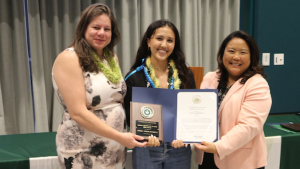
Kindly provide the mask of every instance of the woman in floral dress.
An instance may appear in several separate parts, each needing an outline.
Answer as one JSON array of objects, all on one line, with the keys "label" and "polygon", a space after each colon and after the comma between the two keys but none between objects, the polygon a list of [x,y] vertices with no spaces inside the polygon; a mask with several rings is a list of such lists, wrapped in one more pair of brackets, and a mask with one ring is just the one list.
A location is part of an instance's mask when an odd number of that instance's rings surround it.
[{"label": "woman in floral dress", "polygon": [[58,99],[64,108],[62,122],[57,131],[56,142],[59,161],[62,168],[71,169],[71,168],[98,169],[119,169],[124,168],[126,155],[126,147],[131,148],[137,146],[142,147],[147,144],[136,141],[144,139],[131,133],[126,133],[126,120],[124,110],[121,103],[126,93],[126,85],[122,77],[117,56],[113,51],[113,47],[117,44],[120,35],[118,30],[116,21],[110,9],[105,5],[97,3],[90,6],[83,12],[81,18],[77,27],[75,36],[71,46],[58,55],[53,66],[52,76],[53,78],[53,85]]}]

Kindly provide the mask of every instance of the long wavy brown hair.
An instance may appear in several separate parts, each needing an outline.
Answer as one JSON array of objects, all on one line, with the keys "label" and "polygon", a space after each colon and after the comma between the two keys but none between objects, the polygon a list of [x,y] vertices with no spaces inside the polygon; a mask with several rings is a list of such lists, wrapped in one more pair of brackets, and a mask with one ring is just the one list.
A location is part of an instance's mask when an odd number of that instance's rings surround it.
[{"label": "long wavy brown hair", "polygon": [[86,40],[85,38],[85,34],[87,27],[94,18],[100,15],[107,15],[110,19],[111,23],[111,27],[112,33],[111,42],[106,46],[111,53],[115,53],[113,51],[114,46],[118,43],[120,39],[120,35],[115,17],[109,7],[103,4],[99,3],[95,3],[87,7],[83,12],[80,19],[76,29],[76,31],[74,39],[70,46],[70,47],[74,47],[75,51],[79,58],[80,65],[82,66],[84,71],[95,72],[99,72],[99,70],[97,66],[94,62],[94,60],[92,54],[97,52],[95,52],[95,51]]},{"label": "long wavy brown hair", "polygon": [[253,38],[247,33],[243,31],[234,31],[225,38],[222,43],[219,49],[217,56],[218,67],[219,83],[219,89],[224,89],[227,87],[228,77],[228,72],[225,67],[223,61],[223,57],[225,49],[228,43],[234,38],[239,38],[244,40],[247,44],[250,50],[250,61],[251,61],[250,65],[246,71],[241,75],[242,79],[240,82],[241,84],[245,84],[247,80],[256,74],[260,74],[265,77],[267,78],[267,76],[264,72],[264,68],[260,65],[259,60],[260,53],[259,48],[257,44]]}]

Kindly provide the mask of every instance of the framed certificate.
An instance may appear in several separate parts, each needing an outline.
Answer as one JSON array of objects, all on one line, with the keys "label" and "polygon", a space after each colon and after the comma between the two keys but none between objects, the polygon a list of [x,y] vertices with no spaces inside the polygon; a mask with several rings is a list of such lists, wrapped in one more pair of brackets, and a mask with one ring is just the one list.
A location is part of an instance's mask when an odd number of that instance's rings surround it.
[{"label": "framed certificate", "polygon": [[183,142],[198,142],[203,140],[212,142],[217,140],[218,136],[218,132],[217,117],[217,96],[215,92],[179,92],[177,98],[177,109],[176,132],[176,140],[183,140]]}]

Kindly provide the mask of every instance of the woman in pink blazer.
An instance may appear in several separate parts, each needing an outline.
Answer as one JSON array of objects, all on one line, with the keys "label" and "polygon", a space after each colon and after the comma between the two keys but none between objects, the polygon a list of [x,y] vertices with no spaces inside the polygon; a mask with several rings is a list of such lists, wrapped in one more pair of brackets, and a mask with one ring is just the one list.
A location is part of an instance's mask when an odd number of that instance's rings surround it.
[{"label": "woman in pink blazer", "polygon": [[214,72],[210,72],[206,74],[201,85],[201,89],[207,88],[219,90],[219,140],[215,143],[203,141],[199,144],[194,144],[197,152],[197,156],[198,163],[202,164],[203,151],[207,153],[214,153],[214,160],[217,167],[221,169],[259,169],[264,168],[267,164],[267,152],[264,132],[263,131],[263,126],[269,113],[272,103],[269,86],[267,82],[262,76],[266,76],[261,65],[259,65],[259,49],[254,39],[248,33],[241,31],[235,31],[225,38],[220,47],[217,58],[218,64],[218,70]]}]

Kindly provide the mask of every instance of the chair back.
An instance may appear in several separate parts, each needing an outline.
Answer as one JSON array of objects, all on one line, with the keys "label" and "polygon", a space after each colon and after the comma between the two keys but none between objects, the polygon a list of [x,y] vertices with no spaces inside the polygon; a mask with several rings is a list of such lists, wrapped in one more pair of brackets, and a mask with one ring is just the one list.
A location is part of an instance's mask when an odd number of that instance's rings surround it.
[{"label": "chair back", "polygon": [[200,85],[203,80],[204,72],[204,67],[188,67],[193,73],[196,85],[196,89],[200,89]]}]

